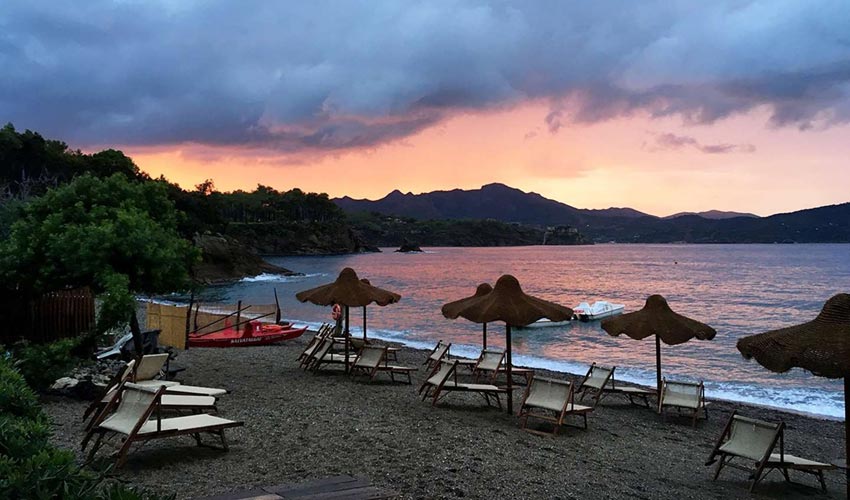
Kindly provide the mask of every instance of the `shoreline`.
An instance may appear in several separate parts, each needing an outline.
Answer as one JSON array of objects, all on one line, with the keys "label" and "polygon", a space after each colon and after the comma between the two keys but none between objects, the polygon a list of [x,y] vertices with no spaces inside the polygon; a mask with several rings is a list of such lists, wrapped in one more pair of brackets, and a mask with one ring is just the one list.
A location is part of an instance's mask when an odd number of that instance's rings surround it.
[{"label": "shoreline", "polygon": [[[721,402],[733,405],[737,404],[792,414],[827,421],[844,422],[844,417],[828,415],[750,401],[711,397],[707,395],[705,401]],[[377,340],[410,349],[426,353],[430,351],[430,348],[416,346],[412,343],[425,344],[421,341],[411,341],[407,342],[394,338],[383,336],[378,332],[374,335],[369,335],[370,339]],[[539,366],[534,364],[520,364],[515,362],[514,365],[532,368],[536,371],[546,372],[552,374],[576,378],[580,381],[585,374]],[[632,385],[651,389],[655,387],[631,380],[628,377],[617,381]],[[282,318],[296,324],[310,325],[306,333],[315,333],[311,322]],[[466,351],[477,347],[464,344],[460,346]],[[559,361],[533,356],[529,357],[540,359],[544,362]],[[566,363],[579,363],[571,361],[562,361]],[[453,357],[465,357],[461,356],[453,354]],[[525,358],[529,356],[521,355]]]},{"label": "shoreline", "polygon": [[[709,419],[692,428],[689,418],[668,417],[665,422],[652,411],[609,396],[588,416],[588,430],[565,427],[555,438],[543,438],[520,430],[517,417],[487,406],[481,398],[471,394],[452,394],[435,407],[417,397],[416,390],[426,374],[421,364],[427,351],[401,346],[397,364],[416,367],[412,385],[393,383],[383,374],[370,383],[364,376],[352,380],[336,367],[310,374],[298,369],[296,359],[311,337],[306,335],[278,345],[227,349],[194,349],[180,353],[174,364],[188,369],[180,374],[182,383],[226,388],[231,392],[219,399],[219,416],[245,422],[245,426],[227,431],[231,449],[227,453],[196,447],[190,438],[157,439],[130,454],[127,465],[116,473],[120,480],[164,494],[177,493],[178,498],[194,498],[251,488],[345,474],[367,476],[375,486],[400,492],[400,498],[618,498],[633,497],[666,499],[747,497],[747,473],[726,468],[718,481],[711,480],[713,470],[703,464],[733,409],[762,420],[786,422],[785,452],[826,463],[843,457],[843,423],[750,406],[717,401],[709,406]],[[84,430],[80,418],[88,402],[47,396],[42,404],[54,423],[53,444],[73,450],[82,461],[79,445]],[[817,482],[798,473],[791,477],[807,486],[785,484],[780,474],[772,474],[755,490],[759,498],[803,498],[817,492]],[[828,498],[841,498],[844,492],[844,471],[827,471]],[[516,411],[523,396],[522,387],[514,393]],[[539,375],[559,377],[558,373],[540,369]]]}]

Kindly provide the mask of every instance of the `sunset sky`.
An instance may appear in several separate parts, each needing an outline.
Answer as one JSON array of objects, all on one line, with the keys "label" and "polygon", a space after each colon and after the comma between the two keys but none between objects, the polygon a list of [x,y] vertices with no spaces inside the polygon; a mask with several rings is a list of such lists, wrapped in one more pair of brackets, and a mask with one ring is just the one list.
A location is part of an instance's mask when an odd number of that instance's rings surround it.
[{"label": "sunset sky", "polygon": [[713,209],[753,212],[761,215],[850,201],[850,4],[846,1],[587,2],[371,1],[252,2],[196,1],[103,1],[59,2],[5,0],[0,11],[0,119],[90,152],[110,147],[123,150],[147,173],[164,176],[189,188],[211,177],[219,190],[252,189],[258,184],[375,199],[395,189],[415,192],[476,187],[497,181],[583,208],[626,206],[657,215]]}]

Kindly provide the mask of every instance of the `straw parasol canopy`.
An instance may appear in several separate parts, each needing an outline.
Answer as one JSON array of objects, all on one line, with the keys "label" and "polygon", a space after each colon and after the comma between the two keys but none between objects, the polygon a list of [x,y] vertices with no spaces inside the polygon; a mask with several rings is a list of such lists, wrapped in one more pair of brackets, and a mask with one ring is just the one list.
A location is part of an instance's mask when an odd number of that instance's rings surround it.
[{"label": "straw parasol canopy", "polygon": [[[361,281],[353,269],[346,267],[340,273],[337,279],[331,283],[297,293],[296,298],[302,302],[309,302],[323,306],[329,306],[335,304],[339,304],[344,307],[346,350],[346,370],[348,370],[349,307],[364,307],[374,302],[381,307],[400,301],[401,295],[371,285],[367,280]],[[365,337],[365,324],[364,326],[364,339]]]},{"label": "straw parasol canopy", "polygon": [[[475,293],[471,296],[448,303],[443,306],[441,310],[444,316],[448,318],[450,317],[457,318],[459,312],[465,308],[472,301],[490,293],[493,289],[493,287],[487,283],[482,283],[477,286]],[[487,349],[487,324],[486,321],[483,325],[483,348]]]},{"label": "straw parasol canopy", "polygon": [[297,293],[296,298],[302,302],[310,302],[318,305],[327,306],[339,304],[346,307],[361,307],[366,306],[373,302],[380,306],[384,306],[400,301],[401,295],[370,285],[361,281],[353,269],[346,267],[340,273],[337,279],[331,283]]},{"label": "straw parasol canopy", "polygon": [[659,395],[661,390],[661,363],[660,344],[661,340],[668,345],[676,345],[684,343],[694,338],[701,340],[712,340],[717,333],[712,327],[674,312],[669,306],[665,298],[656,294],[649,297],[641,310],[604,320],[601,324],[602,328],[612,336],[618,336],[624,334],[635,340],[641,340],[650,336],[655,336],[656,348],[657,388]]},{"label": "straw parasol canopy", "polygon": [[511,326],[524,326],[545,317],[553,321],[563,321],[569,319],[573,313],[571,309],[551,302],[528,295],[523,292],[517,279],[510,275],[503,275],[497,281],[492,291],[477,297],[468,298],[466,303],[461,307],[443,307],[443,315],[451,320],[461,317],[477,323],[486,323],[496,321],[502,321],[506,323],[506,360],[507,390],[508,398],[507,409],[508,413],[512,413],[512,373],[511,350]]},{"label": "straw parasol canopy", "polygon": [[[850,294],[843,293],[833,296],[824,305],[821,311],[815,319],[806,323],[741,338],[737,343],[738,350],[748,359],[754,358],[761,365],[774,372],[785,372],[792,368],[797,367],[807,370],[818,376],[834,379],[843,377],[845,396],[845,422],[846,458],[850,458],[850,408],[846,405],[850,398]],[[850,469],[847,469],[847,494],[850,499]]]}]

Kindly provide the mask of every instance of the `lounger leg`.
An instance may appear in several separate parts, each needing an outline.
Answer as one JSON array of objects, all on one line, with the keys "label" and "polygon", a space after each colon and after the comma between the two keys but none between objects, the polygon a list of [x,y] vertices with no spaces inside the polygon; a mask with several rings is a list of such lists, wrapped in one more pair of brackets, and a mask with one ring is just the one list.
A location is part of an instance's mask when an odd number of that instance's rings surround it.
[{"label": "lounger leg", "polygon": [[753,475],[753,482],[749,490],[752,493],[757,485],[763,477],[763,473],[765,465],[765,463],[760,463],[757,468]]},{"label": "lounger leg", "polygon": [[229,446],[226,438],[225,435],[224,429],[222,429],[217,432],[221,440],[223,450],[228,451],[229,451]]},{"label": "lounger leg", "polygon": [[787,482],[791,482],[789,474],[788,469],[783,467],[781,470],[786,481]]},{"label": "lounger leg", "polygon": [[822,490],[823,493],[826,493],[827,490],[824,478],[823,470],[818,470],[817,474]]},{"label": "lounger leg", "polygon": [[126,439],[119,451],[116,463],[116,469],[121,468],[124,464],[126,462],[127,456],[131,447],[133,443],[130,439]]},{"label": "lounger leg", "polygon": [[[99,449],[101,445],[104,434],[100,432],[94,444],[87,457],[87,461],[91,461],[94,457],[96,453]],[[83,443],[83,451],[85,449],[89,436],[87,436]]]},{"label": "lounger leg", "polygon": [[191,435],[194,437],[194,438],[198,447],[203,446],[202,439],[201,441],[200,433],[195,433]]},{"label": "lounger leg", "polygon": [[716,467],[715,472],[713,479],[713,480],[717,480],[723,467],[725,466],[727,461],[732,459],[731,458],[731,457],[726,458],[728,457],[725,455],[721,455]]}]

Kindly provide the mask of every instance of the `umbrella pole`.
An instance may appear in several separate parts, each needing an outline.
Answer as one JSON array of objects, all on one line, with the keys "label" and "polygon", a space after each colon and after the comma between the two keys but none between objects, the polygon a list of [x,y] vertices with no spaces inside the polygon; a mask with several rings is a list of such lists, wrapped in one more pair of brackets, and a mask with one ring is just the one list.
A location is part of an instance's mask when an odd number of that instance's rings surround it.
[{"label": "umbrella pole", "polygon": [[507,323],[506,326],[507,359],[506,376],[507,374],[507,413],[512,415],[512,375],[511,338],[511,326]]},{"label": "umbrella pole", "polygon": [[487,322],[483,323],[483,349],[487,349]]},{"label": "umbrella pole", "polygon": [[657,397],[660,398],[661,396],[661,362],[660,339],[656,333],[655,337],[656,345],[656,358],[657,380]]},{"label": "umbrella pole", "polygon": [[349,360],[349,306],[345,305],[345,326],[344,330],[345,348],[345,372],[348,373],[350,369]]},{"label": "umbrella pole", "polygon": [[363,339],[365,343],[367,340],[367,315],[366,306],[364,306],[363,309]]}]

